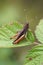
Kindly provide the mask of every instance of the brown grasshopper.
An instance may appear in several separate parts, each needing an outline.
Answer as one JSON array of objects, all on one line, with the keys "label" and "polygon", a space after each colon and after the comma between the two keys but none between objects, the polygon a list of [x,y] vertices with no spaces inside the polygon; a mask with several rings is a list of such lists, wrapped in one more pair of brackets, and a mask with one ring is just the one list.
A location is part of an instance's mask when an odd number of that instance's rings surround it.
[{"label": "brown grasshopper", "polygon": [[18,43],[23,39],[25,38],[26,32],[27,32],[29,27],[29,23],[26,23],[26,24],[22,30],[15,35],[15,36],[11,37],[11,39],[14,39],[16,37],[16,38],[13,42],[13,44],[17,44]]}]

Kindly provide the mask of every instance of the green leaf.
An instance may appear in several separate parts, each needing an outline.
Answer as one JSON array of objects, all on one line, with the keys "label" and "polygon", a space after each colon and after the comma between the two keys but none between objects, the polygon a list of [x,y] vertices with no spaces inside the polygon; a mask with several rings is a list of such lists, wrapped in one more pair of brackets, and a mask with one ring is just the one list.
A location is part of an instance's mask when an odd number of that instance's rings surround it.
[{"label": "green leaf", "polygon": [[[30,33],[27,38],[29,39],[27,40],[26,38],[21,41],[17,44],[12,44],[15,39],[13,40],[10,39],[11,37],[15,35],[18,31],[22,30],[23,26],[23,25],[17,22],[13,22],[13,23],[3,26],[0,28],[0,47],[8,47],[6,48],[11,47],[19,47],[28,45],[32,44],[34,36],[33,37],[31,32],[27,32]],[[31,38],[32,39],[29,38],[30,36]]]},{"label": "green leaf", "polygon": [[28,40],[32,42],[32,44],[35,40],[35,38],[32,32],[28,30],[27,35]]},{"label": "green leaf", "polygon": [[34,47],[30,50],[29,51],[29,52],[26,58],[26,62],[25,65],[43,65],[43,45],[39,45]]},{"label": "green leaf", "polygon": [[42,18],[36,28],[35,32],[36,38],[37,38],[39,42],[43,43],[43,20]]}]

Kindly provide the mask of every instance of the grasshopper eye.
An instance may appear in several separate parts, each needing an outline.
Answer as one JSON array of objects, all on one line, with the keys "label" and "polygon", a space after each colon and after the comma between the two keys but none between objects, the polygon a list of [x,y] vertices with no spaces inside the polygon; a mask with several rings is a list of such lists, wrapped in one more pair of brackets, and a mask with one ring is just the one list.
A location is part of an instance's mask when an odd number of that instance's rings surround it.
[{"label": "grasshopper eye", "polygon": [[25,23],[27,24],[23,27],[27,29],[29,28],[29,23]]}]

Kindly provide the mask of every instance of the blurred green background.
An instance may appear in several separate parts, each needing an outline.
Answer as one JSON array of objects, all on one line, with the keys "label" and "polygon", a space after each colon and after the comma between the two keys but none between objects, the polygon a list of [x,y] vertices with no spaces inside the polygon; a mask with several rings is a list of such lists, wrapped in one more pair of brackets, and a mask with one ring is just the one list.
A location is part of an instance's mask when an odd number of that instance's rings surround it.
[{"label": "blurred green background", "polygon": [[[3,25],[8,24],[12,22],[18,21],[19,22],[23,24],[27,22],[25,21],[28,21],[30,25],[30,29],[34,32],[37,24],[39,23],[39,20],[43,18],[43,0],[0,0],[0,27]],[[0,65],[23,65],[23,63],[25,59],[25,57],[29,48],[29,46],[25,46],[27,47],[13,48],[8,49],[10,48],[0,48]]]}]

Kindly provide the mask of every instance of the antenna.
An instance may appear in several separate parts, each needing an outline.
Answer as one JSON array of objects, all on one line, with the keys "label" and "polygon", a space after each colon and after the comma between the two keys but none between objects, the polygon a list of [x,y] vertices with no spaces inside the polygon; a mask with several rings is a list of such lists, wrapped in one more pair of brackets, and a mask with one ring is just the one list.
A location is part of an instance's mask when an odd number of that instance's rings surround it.
[{"label": "antenna", "polygon": [[30,23],[28,21],[28,14],[26,14],[27,10],[28,9],[24,9],[25,15],[25,19],[26,23]]}]

